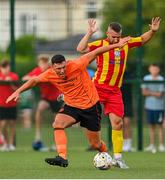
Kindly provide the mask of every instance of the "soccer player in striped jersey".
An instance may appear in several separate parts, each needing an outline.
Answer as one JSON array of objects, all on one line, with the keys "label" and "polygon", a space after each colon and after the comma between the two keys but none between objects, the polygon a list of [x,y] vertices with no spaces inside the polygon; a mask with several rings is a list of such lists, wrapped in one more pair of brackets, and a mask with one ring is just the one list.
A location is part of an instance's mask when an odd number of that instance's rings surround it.
[{"label": "soccer player in striped jersey", "polygon": [[[152,18],[152,22],[151,22],[149,31],[145,32],[145,33],[138,37],[132,37],[126,45],[122,48],[116,48],[112,49],[108,52],[103,53],[97,56],[96,62],[97,64],[97,70],[93,79],[99,95],[100,101],[104,106],[104,111],[109,117],[112,127],[112,138],[114,157],[114,165],[121,168],[125,169],[129,168],[125,163],[122,158],[123,140],[123,125],[124,107],[121,93],[120,88],[122,84],[123,76],[125,71],[128,53],[131,48],[138,47],[148,42],[153,36],[159,28],[160,22],[161,21],[160,17]],[[106,46],[112,44],[118,43],[122,35],[122,26],[117,22],[113,22],[109,24],[106,34],[107,34],[107,39],[102,39],[89,43],[88,42],[90,38],[97,30],[96,21],[92,19],[88,21],[88,30],[84,37],[82,38],[77,47],[77,51],[84,53],[90,52],[100,47]]]}]

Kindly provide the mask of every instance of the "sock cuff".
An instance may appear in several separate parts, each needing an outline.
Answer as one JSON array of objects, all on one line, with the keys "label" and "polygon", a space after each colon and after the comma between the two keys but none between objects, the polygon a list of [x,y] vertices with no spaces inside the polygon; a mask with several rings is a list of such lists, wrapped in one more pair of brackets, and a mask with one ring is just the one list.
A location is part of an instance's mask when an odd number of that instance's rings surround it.
[{"label": "sock cuff", "polygon": [[121,130],[112,130],[112,133],[119,135],[122,135],[123,133],[123,131]]},{"label": "sock cuff", "polygon": [[64,130],[64,128],[54,128],[54,132],[56,130]]}]

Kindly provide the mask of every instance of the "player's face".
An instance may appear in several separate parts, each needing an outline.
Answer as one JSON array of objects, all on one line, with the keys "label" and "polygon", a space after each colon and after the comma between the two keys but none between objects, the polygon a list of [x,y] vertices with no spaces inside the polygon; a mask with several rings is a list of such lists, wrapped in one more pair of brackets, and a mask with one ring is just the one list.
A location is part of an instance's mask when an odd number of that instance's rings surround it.
[{"label": "player's face", "polygon": [[121,33],[115,32],[113,29],[109,28],[108,28],[107,32],[106,32],[108,40],[109,40],[110,44],[113,44],[118,43],[121,37]]},{"label": "player's face", "polygon": [[66,61],[61,62],[63,63],[54,63],[52,66],[53,69],[56,73],[61,79],[66,79]]},{"label": "player's face", "polygon": [[149,73],[150,71],[151,75],[155,77],[159,75],[160,70],[158,66],[153,66],[152,64],[149,68]]},{"label": "player's face", "polygon": [[41,60],[38,62],[38,65],[41,69],[43,71],[47,70],[50,66],[49,62],[45,62]]},{"label": "player's face", "polygon": [[8,65],[9,66],[3,67],[0,68],[0,72],[4,75],[7,75],[10,71],[10,66]]}]

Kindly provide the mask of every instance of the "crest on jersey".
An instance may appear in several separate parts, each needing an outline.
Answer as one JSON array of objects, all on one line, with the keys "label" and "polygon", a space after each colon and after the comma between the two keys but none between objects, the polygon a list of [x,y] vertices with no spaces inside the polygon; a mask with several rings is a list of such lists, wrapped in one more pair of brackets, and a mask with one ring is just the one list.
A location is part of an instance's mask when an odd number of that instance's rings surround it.
[{"label": "crest on jersey", "polygon": [[117,51],[114,51],[115,58],[120,58],[120,51],[116,50]]}]

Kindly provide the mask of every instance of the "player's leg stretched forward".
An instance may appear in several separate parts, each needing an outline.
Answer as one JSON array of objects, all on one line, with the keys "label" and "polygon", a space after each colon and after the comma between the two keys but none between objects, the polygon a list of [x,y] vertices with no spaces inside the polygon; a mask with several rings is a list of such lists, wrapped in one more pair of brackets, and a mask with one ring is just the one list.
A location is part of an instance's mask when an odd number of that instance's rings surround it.
[{"label": "player's leg stretched forward", "polygon": [[53,124],[54,132],[54,142],[55,142],[58,155],[54,158],[46,158],[45,160],[48,164],[52,165],[63,166],[61,167],[66,167],[68,166],[67,153],[67,137],[65,132],[65,128],[66,128],[76,123],[76,120],[72,117],[68,115],[64,114],[58,113],[55,118],[55,120]]},{"label": "player's leg stretched forward", "polygon": [[89,143],[91,146],[92,147],[95,149],[96,149],[100,152],[107,152],[108,150],[106,144],[101,139],[100,131],[91,131],[87,129],[86,130],[86,135],[88,139]]},{"label": "player's leg stretched forward", "polygon": [[[48,164],[52,165],[63,166],[61,167],[66,167],[68,166],[67,153],[67,137],[65,133],[65,128],[66,128],[76,123],[77,121],[72,117],[68,115],[59,113],[55,118],[55,120],[53,124],[54,132],[54,140],[56,145],[58,156],[57,156],[54,158],[46,158],[45,160]],[[102,141],[100,135],[100,131],[93,131],[86,129],[86,133],[88,140],[92,147],[96,149],[100,152],[107,152],[107,148],[106,144]]]}]

